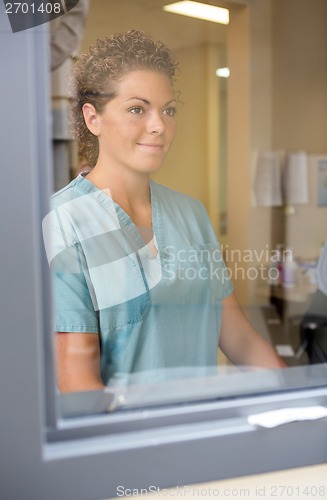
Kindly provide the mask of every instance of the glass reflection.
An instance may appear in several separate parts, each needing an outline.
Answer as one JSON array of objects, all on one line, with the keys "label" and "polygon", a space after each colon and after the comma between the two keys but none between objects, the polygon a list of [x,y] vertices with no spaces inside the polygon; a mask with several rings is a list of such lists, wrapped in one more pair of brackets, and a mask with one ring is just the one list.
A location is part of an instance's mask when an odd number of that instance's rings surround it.
[{"label": "glass reflection", "polygon": [[[272,283],[271,269],[279,271],[274,248],[284,230],[277,231],[270,240],[253,251],[239,250],[240,263],[235,250],[228,247],[228,235],[218,242],[203,205],[160,186],[165,183],[196,198],[201,190],[201,174],[195,173],[195,183],[187,169],[189,161],[185,144],[182,152],[172,149],[173,158],[185,159],[175,182],[176,164],[168,158],[158,172],[174,137],[176,120],[179,124],[179,133],[189,141],[186,120],[198,131],[205,122],[201,106],[207,97],[187,101],[183,88],[181,95],[171,73],[136,64],[125,72],[118,82],[106,75],[99,87],[86,83],[86,69],[83,84],[70,102],[83,113],[88,135],[79,134],[81,149],[71,152],[69,162],[76,154],[74,174],[79,172],[72,185],[53,198],[54,208],[45,221],[44,230],[52,242],[46,245],[52,270],[55,274],[56,311],[60,317],[56,327],[58,386],[61,391],[82,391],[110,386],[116,389],[145,384],[195,379],[222,372],[216,372],[218,339],[228,359],[234,364],[270,368],[286,366],[270,345],[271,339],[289,365],[304,364],[311,360],[304,355],[309,345],[302,326],[302,319],[310,301],[308,295],[302,303],[293,300],[298,287],[285,287],[282,282]],[[244,276],[248,278],[249,269],[267,272],[249,277],[263,308],[263,332],[254,307],[247,307],[246,311],[261,335],[257,334],[244,317],[232,292],[231,269],[237,262],[242,269],[245,262],[252,262]],[[272,375],[266,388],[280,385],[279,376]],[[306,269],[299,267],[296,279],[310,276]],[[137,154],[131,149],[132,141],[143,151]],[[256,386],[253,378],[246,378],[253,391]],[[226,266],[223,258],[232,255],[233,259]],[[220,208],[219,214],[223,219],[226,210],[226,206]],[[278,209],[272,209],[273,218],[279,219]],[[83,56],[75,66],[82,71]],[[87,32],[83,45],[89,45]],[[310,295],[317,288],[313,281]],[[242,393],[240,378],[236,384]],[[213,188],[221,193],[220,185]],[[183,54],[183,63],[189,57]],[[124,108],[125,101],[131,105]]]},{"label": "glass reflection", "polygon": [[78,140],[79,151],[93,168],[84,172],[52,197],[53,209],[44,222],[44,231],[50,236],[46,247],[54,281],[56,335],[59,390],[64,392],[100,388],[118,374],[128,374],[180,367],[203,367],[216,366],[218,341],[225,355],[235,364],[276,368],[286,366],[274,350],[248,323],[236,300],[231,282],[206,210],[200,202],[152,181],[148,176],[160,168],[175,138],[177,101],[173,87],[177,63],[169,49],[137,29],[100,40],[81,56],[74,69],[74,93],[70,98],[73,129]]}]

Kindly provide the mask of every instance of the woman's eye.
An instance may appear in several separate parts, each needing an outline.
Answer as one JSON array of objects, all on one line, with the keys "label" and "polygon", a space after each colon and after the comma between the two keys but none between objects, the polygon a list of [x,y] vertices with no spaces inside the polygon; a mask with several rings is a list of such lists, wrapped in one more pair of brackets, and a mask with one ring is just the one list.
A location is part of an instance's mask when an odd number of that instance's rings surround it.
[{"label": "woman's eye", "polygon": [[164,114],[165,114],[172,117],[176,115],[177,109],[175,108],[168,108],[164,110]]},{"label": "woman's eye", "polygon": [[144,112],[143,108],[136,106],[137,107],[133,107],[129,109],[130,112],[134,114],[142,114]]}]

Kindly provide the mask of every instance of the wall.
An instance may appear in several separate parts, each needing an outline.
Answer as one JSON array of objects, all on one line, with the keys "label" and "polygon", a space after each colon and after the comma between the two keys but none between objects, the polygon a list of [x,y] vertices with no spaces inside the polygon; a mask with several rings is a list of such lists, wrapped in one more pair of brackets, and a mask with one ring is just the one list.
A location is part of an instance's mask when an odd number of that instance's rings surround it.
[{"label": "wall", "polygon": [[[305,0],[274,0],[273,13],[274,31],[273,35],[274,49],[273,59],[274,69],[273,111],[273,147],[277,150],[304,150],[310,155],[327,155],[327,2],[323,0],[316,0],[312,2]],[[316,203],[316,188],[315,161],[309,161],[311,192],[309,205],[297,206],[294,214],[286,217],[286,243],[293,248],[295,255],[307,258],[318,257],[321,242],[327,238],[327,208],[317,208]]]},{"label": "wall", "polygon": [[[227,105],[228,115],[227,138],[227,182],[228,188],[227,211],[228,223],[227,236],[228,246],[231,251],[238,250],[242,256],[249,247],[250,236],[249,232],[250,222],[250,110],[250,24],[249,9],[244,8],[230,10],[230,23],[228,33],[227,58],[231,73],[228,84],[228,94]],[[236,294],[241,304],[245,306],[249,304],[249,288],[247,279],[238,278],[236,267],[243,267],[247,272],[247,264],[242,261],[240,262],[227,258],[228,267],[232,269]]]},{"label": "wall", "polygon": [[[327,155],[327,21],[327,3],[323,0],[315,2],[314,7],[306,0],[252,0],[249,21],[249,33],[246,34],[245,11],[236,11],[233,15],[233,24],[229,29],[229,40],[228,55],[232,73],[229,84],[229,120],[228,173],[229,177],[228,198],[228,246],[242,250],[274,248],[277,242],[284,242],[293,249],[295,256],[310,259],[318,256],[320,246],[327,236],[327,208],[316,207],[316,167],[314,155]],[[263,150],[292,151],[305,150],[309,155],[309,178],[310,200],[308,205],[296,206],[294,215],[285,215],[283,208],[263,208],[255,206],[251,192],[257,154]],[[257,285],[254,280],[237,279],[234,284],[242,305],[264,303],[267,299],[258,297],[255,292]],[[251,104],[247,112],[241,94]],[[246,52],[246,39],[250,45],[250,52]],[[248,271],[250,265],[243,263],[244,269]],[[236,78],[232,74],[236,68]]]},{"label": "wall", "polygon": [[[254,205],[252,189],[257,158],[259,151],[268,151],[272,149],[272,121],[273,105],[272,101],[273,89],[272,32],[273,28],[272,9],[272,0],[268,0],[261,2],[255,2],[251,11],[251,58],[250,63],[251,107],[250,124],[251,128],[250,149],[250,184],[249,189],[251,193],[249,227],[249,248],[259,251],[272,247],[273,209],[266,207],[258,207]],[[267,299],[256,296],[256,284],[255,280],[249,280],[249,303],[265,303]],[[253,266],[257,267],[259,264],[258,259],[254,259]]]},{"label": "wall", "polygon": [[273,4],[274,84],[274,115],[273,140],[275,148],[286,148],[291,150],[304,149],[310,154],[327,153],[327,93],[326,89],[327,77],[327,2],[323,0],[316,0],[312,2],[305,0],[274,0]]}]

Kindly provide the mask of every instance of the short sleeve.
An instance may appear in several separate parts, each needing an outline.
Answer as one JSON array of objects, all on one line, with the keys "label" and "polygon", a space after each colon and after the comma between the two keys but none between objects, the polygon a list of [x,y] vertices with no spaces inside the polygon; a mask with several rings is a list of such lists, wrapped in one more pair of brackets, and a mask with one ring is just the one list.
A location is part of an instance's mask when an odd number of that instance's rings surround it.
[{"label": "short sleeve", "polygon": [[89,290],[87,278],[88,274],[83,251],[68,217],[63,209],[59,207],[48,214],[43,221],[43,230],[44,242],[50,267],[53,286],[54,308],[54,330],[60,332],[82,332],[99,333],[98,314],[94,308]]}]

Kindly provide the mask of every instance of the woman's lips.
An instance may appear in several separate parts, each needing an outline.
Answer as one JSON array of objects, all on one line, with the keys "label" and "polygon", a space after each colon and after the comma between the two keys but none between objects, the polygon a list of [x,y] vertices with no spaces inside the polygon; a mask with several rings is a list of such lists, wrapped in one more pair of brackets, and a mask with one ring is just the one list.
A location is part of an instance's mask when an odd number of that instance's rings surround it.
[{"label": "woman's lips", "polygon": [[164,145],[162,144],[144,143],[138,143],[139,146],[144,149],[150,151],[156,152],[161,151],[159,152],[163,151],[164,147]]}]

